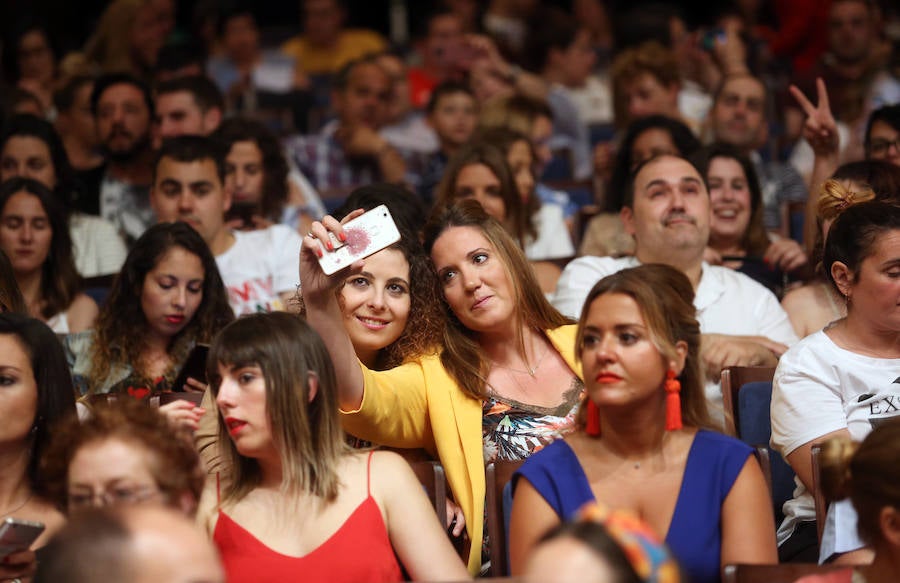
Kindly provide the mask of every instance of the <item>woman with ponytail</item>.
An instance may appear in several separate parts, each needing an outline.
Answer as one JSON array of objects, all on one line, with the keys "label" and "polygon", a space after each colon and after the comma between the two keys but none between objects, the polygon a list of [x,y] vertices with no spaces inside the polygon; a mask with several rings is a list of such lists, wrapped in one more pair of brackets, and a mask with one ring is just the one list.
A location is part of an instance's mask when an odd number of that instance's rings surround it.
[{"label": "woman with ponytail", "polygon": [[854,442],[846,435],[835,436],[823,444],[820,459],[822,486],[827,497],[834,500],[849,498],[858,516],[857,529],[860,537],[876,553],[871,564],[804,578],[796,583],[849,583],[859,581],[870,583],[885,583],[900,580],[900,466],[896,463],[900,456],[900,421],[892,419],[881,423],[860,443]]},{"label": "woman with ponytail", "polygon": [[584,503],[595,500],[611,508],[631,510],[642,516],[671,549],[692,582],[719,582],[722,565],[733,563],[775,563],[776,557],[772,512],[765,479],[749,447],[734,439],[709,430],[711,423],[704,398],[699,325],[695,317],[692,287],[685,275],[669,266],[648,264],[616,273],[600,281],[587,297],[578,326],[576,353],[581,361],[586,393],[575,433],[544,448],[528,459],[514,478],[515,493],[510,528],[510,555],[513,575],[521,572],[536,542],[546,530],[574,516]]}]

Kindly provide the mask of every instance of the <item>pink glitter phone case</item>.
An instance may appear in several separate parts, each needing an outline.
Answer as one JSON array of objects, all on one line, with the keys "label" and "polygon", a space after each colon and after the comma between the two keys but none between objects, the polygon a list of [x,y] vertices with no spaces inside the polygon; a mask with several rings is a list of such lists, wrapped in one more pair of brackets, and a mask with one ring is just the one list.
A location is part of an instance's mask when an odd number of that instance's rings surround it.
[{"label": "pink glitter phone case", "polygon": [[347,238],[342,244],[330,231],[329,236],[334,247],[334,251],[329,251],[319,242],[323,254],[319,261],[324,273],[330,275],[393,244],[400,240],[400,234],[388,209],[385,205],[380,205],[347,223],[342,227]]}]

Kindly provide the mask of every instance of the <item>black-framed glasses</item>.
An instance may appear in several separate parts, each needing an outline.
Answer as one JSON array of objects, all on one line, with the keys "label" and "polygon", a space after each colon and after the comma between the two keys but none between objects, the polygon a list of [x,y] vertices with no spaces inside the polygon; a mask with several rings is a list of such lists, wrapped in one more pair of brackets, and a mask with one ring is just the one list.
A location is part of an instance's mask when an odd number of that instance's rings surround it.
[{"label": "black-framed glasses", "polygon": [[880,138],[872,140],[869,145],[869,149],[870,155],[874,155],[879,156],[887,153],[892,146],[900,153],[900,136],[896,137],[893,141]]},{"label": "black-framed glasses", "polygon": [[123,504],[135,504],[146,501],[160,494],[160,490],[152,486],[139,486],[135,487],[114,487],[98,492],[69,492],[68,497],[68,503],[69,509],[81,509],[91,507],[113,506]]}]

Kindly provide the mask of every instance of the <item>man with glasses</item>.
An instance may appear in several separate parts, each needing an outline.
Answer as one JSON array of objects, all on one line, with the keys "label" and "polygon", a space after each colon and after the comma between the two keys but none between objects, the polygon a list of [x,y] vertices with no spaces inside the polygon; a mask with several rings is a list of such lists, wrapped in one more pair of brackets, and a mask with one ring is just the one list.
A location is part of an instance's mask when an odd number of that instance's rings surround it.
[{"label": "man with glasses", "polygon": [[885,106],[874,111],[869,118],[864,142],[867,159],[874,159],[887,161],[900,167],[900,104]]}]

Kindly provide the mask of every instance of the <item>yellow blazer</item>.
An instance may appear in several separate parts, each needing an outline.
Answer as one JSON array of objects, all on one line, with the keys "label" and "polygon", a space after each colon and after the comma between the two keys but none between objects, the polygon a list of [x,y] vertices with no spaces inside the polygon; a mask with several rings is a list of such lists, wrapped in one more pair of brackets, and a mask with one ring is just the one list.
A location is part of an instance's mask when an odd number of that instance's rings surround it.
[{"label": "yellow blazer", "polygon": [[[342,422],[346,431],[360,438],[391,447],[410,448],[423,448],[441,461],[456,502],[464,512],[468,534],[472,542],[468,565],[470,572],[477,573],[480,566],[485,496],[486,491],[482,437],[482,402],[462,390],[442,366],[438,355],[430,355],[387,371],[372,371],[361,365],[365,383],[364,399],[357,411],[342,412]],[[545,333],[557,351],[576,374],[581,378],[581,368],[575,360],[576,325],[566,325]]]}]

